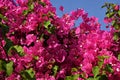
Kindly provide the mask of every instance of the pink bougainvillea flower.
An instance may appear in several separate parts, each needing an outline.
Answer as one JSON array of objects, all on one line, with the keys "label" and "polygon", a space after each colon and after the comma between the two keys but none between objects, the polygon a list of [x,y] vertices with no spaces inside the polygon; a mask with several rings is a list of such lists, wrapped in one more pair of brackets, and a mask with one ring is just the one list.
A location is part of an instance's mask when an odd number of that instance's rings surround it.
[{"label": "pink bougainvillea flower", "polygon": [[17,73],[12,73],[10,76],[5,79],[6,80],[14,80],[12,79],[20,80],[21,79],[20,75],[16,74]]},{"label": "pink bougainvillea flower", "polygon": [[22,6],[27,6],[27,4],[29,0],[16,0],[17,5]]},{"label": "pink bougainvillea flower", "polygon": [[[76,80],[83,80],[91,77],[94,78],[93,72],[92,70],[94,66],[99,66],[99,62],[97,61],[103,61],[101,72],[102,72],[103,69],[108,79],[109,80],[119,80],[120,78],[120,59],[119,61],[120,53],[119,55],[120,49],[120,40],[116,41],[113,40],[113,35],[115,31],[114,28],[110,28],[112,29],[108,31],[101,30],[100,27],[100,23],[99,23],[97,18],[92,16],[93,17],[89,17],[87,13],[82,9],[78,9],[64,14],[60,17],[56,14],[56,9],[50,2],[50,0],[0,0],[0,56],[0,80],[14,80],[12,79],[19,80],[26,80],[27,76],[32,77],[29,79],[42,80],[63,80],[67,78],[73,78],[74,74],[79,74],[79,75]],[[110,26],[112,25],[110,23],[114,20],[111,18],[105,17],[104,22]],[[113,72],[112,74],[108,72],[106,68],[104,70],[104,65],[108,64],[112,65],[107,68],[114,71]],[[113,10],[119,14],[119,5],[116,5]],[[80,19],[80,23],[79,24],[77,28],[76,23],[75,21]],[[64,7],[60,5],[60,11],[64,12]],[[102,74],[101,73],[96,77],[102,76]],[[7,62],[13,61],[13,64]],[[8,75],[9,72],[12,75]],[[20,73],[23,72],[22,74]]]},{"label": "pink bougainvillea flower", "polygon": [[62,50],[58,50],[56,53],[56,60],[61,63],[65,60],[67,54],[65,50],[61,49]]},{"label": "pink bougainvillea flower", "polygon": [[85,60],[84,63],[81,69],[83,69],[81,70],[88,74],[91,73],[92,69],[92,64],[91,63],[87,63]]},{"label": "pink bougainvillea flower", "polygon": [[119,5],[115,5],[114,10],[118,11],[120,7]]},{"label": "pink bougainvillea flower", "polygon": [[31,43],[36,41],[36,36],[33,34],[28,34],[26,37],[26,44],[29,46]]},{"label": "pink bougainvillea flower", "polygon": [[23,65],[22,61],[18,61],[15,67],[15,71],[19,73],[20,71],[24,70],[24,65],[23,67],[24,63]]},{"label": "pink bougainvillea flower", "polygon": [[111,18],[105,17],[104,20],[105,23],[107,24],[111,22],[113,20]]},{"label": "pink bougainvillea flower", "polygon": [[59,9],[62,11],[64,11],[64,7],[62,6],[61,5]]}]

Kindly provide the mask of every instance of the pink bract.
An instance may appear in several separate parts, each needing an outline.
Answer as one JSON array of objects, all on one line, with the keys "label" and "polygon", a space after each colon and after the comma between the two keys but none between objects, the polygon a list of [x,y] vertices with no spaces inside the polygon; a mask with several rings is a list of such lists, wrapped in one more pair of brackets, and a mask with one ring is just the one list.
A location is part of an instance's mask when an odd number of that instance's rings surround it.
[{"label": "pink bract", "polygon": [[[71,13],[66,13],[61,17],[59,17],[56,13],[56,8],[51,5],[50,0],[16,0],[16,4],[13,0],[1,0],[0,3],[0,15],[2,15],[5,17],[1,18],[0,16],[0,73],[0,80],[14,80],[12,79],[20,80],[24,79],[25,80],[64,80],[68,78],[73,79],[73,75],[74,76],[78,75],[76,79],[78,80],[82,80],[90,78],[95,76],[94,72],[94,68],[100,67],[99,68],[99,73],[96,75],[101,77],[101,76],[105,75],[108,79],[109,80],[113,79],[118,80],[120,77],[120,62],[118,58],[119,56],[120,48],[119,41],[117,42],[116,43],[113,39],[113,34],[116,30],[112,29],[109,31],[105,31],[100,29],[100,23],[99,23],[97,18],[92,16],[93,17],[89,17],[87,13],[82,9],[78,9],[70,12]],[[105,17],[104,22],[108,23],[112,22],[112,18]],[[75,21],[80,19],[82,20],[78,27],[75,26]],[[9,69],[4,66],[8,65],[14,69],[10,72],[5,70]],[[62,5],[60,8],[61,11],[65,11]],[[115,10],[118,10],[118,6],[115,6]],[[10,65],[10,62],[14,63]],[[9,27],[8,32],[7,31],[7,27],[8,29]],[[3,29],[6,28],[6,30]]]}]

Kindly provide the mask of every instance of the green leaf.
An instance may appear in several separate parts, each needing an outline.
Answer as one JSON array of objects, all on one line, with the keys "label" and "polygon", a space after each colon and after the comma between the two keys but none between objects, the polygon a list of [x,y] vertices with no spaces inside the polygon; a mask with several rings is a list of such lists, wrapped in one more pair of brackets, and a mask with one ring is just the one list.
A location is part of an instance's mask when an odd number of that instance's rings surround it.
[{"label": "green leaf", "polygon": [[113,70],[111,65],[109,64],[107,64],[105,68],[105,70],[111,73],[113,73]]},{"label": "green leaf", "polygon": [[72,80],[72,77],[70,76],[66,76],[65,80]]},{"label": "green leaf", "polygon": [[3,70],[2,65],[2,60],[0,60],[0,71],[2,71]]},{"label": "green leaf", "polygon": [[1,14],[0,13],[0,18],[3,19],[5,17]]},{"label": "green leaf", "polygon": [[23,13],[24,17],[25,16],[29,13],[29,10],[24,10]]},{"label": "green leaf", "polygon": [[109,57],[110,56],[101,55],[103,56],[98,56],[98,58],[100,61],[104,61],[104,59],[108,59]]},{"label": "green leaf", "polygon": [[32,4],[28,6],[30,11],[34,9],[34,4]]},{"label": "green leaf", "polygon": [[102,8],[107,7],[105,6],[107,5],[103,5],[103,6],[100,7]]},{"label": "green leaf", "polygon": [[100,8],[102,8],[106,7],[108,3],[106,3]]},{"label": "green leaf", "polygon": [[105,14],[109,14],[109,10],[108,12],[107,10]]},{"label": "green leaf", "polygon": [[114,15],[114,12],[109,12],[111,13],[107,13],[106,15],[109,19],[110,18]]},{"label": "green leaf", "polygon": [[56,76],[56,74],[59,68],[59,66],[55,65],[53,68],[53,69],[54,74],[52,75]]},{"label": "green leaf", "polygon": [[118,25],[117,22],[114,26],[115,29],[118,30],[120,29],[119,23]]},{"label": "green leaf", "polygon": [[45,23],[44,21],[44,25],[47,30],[48,28],[48,26],[52,23],[50,21],[46,21]]},{"label": "green leaf", "polygon": [[118,14],[120,17],[120,11],[119,9]]},{"label": "green leaf", "polygon": [[98,61],[98,64],[99,68],[102,68],[102,66],[104,62],[105,61]]},{"label": "green leaf", "polygon": [[116,31],[116,33],[114,33],[113,39],[116,41],[118,41],[119,37],[119,35]]},{"label": "green leaf", "polygon": [[24,52],[23,48],[21,46],[17,45],[13,46],[11,46],[8,51],[8,54],[11,54],[11,50],[15,50],[18,54],[20,56],[24,56],[25,55]]},{"label": "green leaf", "polygon": [[35,77],[35,71],[31,68],[26,70],[25,70],[21,72],[21,77],[22,75],[23,80],[36,80]]},{"label": "green leaf", "polygon": [[95,78],[99,73],[100,69],[98,66],[94,66],[96,67],[93,67],[92,71],[94,75]]},{"label": "green leaf", "polygon": [[65,80],[77,80],[79,78],[79,74],[74,74],[76,75],[66,76]]},{"label": "green leaf", "polygon": [[120,60],[120,53],[118,56],[118,60]]},{"label": "green leaf", "polygon": [[40,3],[43,7],[46,6],[46,3],[39,1],[39,5]]},{"label": "green leaf", "polygon": [[35,74],[35,73],[31,67],[28,71],[27,69],[26,72],[31,76],[29,77],[34,78]]},{"label": "green leaf", "polygon": [[116,4],[110,3],[112,4],[110,4],[112,8],[113,10]]},{"label": "green leaf", "polygon": [[24,56],[24,51],[22,47],[18,45],[12,47],[17,51],[20,56]]},{"label": "green leaf", "polygon": [[52,25],[50,21],[46,21],[45,23],[44,21],[44,26],[47,30],[49,33],[54,33],[55,29],[56,29],[55,26]]},{"label": "green leaf", "polygon": [[39,36],[39,40],[41,40],[42,42],[44,34],[42,33],[40,37]]},{"label": "green leaf", "polygon": [[25,16],[29,13],[33,11],[34,7],[34,4],[29,4],[28,6],[28,10],[24,10],[23,13],[24,17]]},{"label": "green leaf", "polygon": [[8,20],[7,19],[4,15],[0,14],[0,18],[4,20]]},{"label": "green leaf", "polygon": [[79,74],[75,74],[74,76],[73,74],[72,80],[77,80],[79,78]]},{"label": "green leaf", "polygon": [[10,62],[6,64],[6,72],[8,76],[12,74],[13,70],[13,62],[11,60]]},{"label": "green leaf", "polygon": [[76,68],[72,68],[71,72],[72,71],[73,72],[77,72],[79,70]]},{"label": "green leaf", "polygon": [[97,80],[95,78],[91,77],[86,80]]},{"label": "green leaf", "polygon": [[34,59],[37,60],[39,59],[39,56],[34,56]]},{"label": "green leaf", "polygon": [[114,25],[115,27],[116,22],[114,19],[112,22],[113,27]]}]

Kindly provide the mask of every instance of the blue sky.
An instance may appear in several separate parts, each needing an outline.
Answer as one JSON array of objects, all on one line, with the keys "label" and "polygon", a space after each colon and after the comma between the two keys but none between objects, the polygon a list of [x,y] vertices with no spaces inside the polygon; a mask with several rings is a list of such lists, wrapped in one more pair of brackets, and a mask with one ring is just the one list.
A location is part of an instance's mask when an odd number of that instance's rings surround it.
[{"label": "blue sky", "polygon": [[[103,21],[103,20],[105,16],[105,11],[106,9],[105,8],[101,8],[102,5],[106,2],[110,2],[118,4],[120,4],[120,0],[51,0],[51,1],[53,5],[54,6],[55,6],[57,10],[57,13],[60,17],[63,13],[59,10],[59,8],[61,5],[64,6],[65,11],[63,12],[66,13],[67,13],[78,8],[83,8],[89,15],[90,16],[94,16],[98,18],[100,23],[101,23],[101,29],[105,29],[105,25]],[[77,21],[77,25],[79,22],[80,21]]]}]

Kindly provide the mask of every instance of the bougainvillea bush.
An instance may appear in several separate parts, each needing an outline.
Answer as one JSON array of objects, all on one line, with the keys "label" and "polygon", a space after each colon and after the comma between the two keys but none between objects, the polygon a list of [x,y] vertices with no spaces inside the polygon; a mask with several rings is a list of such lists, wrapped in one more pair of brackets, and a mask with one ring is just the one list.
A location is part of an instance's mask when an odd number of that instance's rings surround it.
[{"label": "bougainvillea bush", "polygon": [[[101,30],[100,25],[96,17],[88,17],[88,13],[86,13],[83,9],[79,9],[69,12],[71,13],[65,13],[62,17],[56,16],[56,8],[52,6],[49,0],[16,0],[16,2],[13,0],[0,0],[0,80],[120,80],[120,42],[119,38],[120,28],[120,10],[119,5],[111,4],[106,3],[103,7],[111,8],[106,12],[106,16],[104,22],[108,23],[107,27],[109,27],[110,31]],[[75,26],[75,21],[79,19],[83,19],[79,26]],[[64,9],[61,5],[60,10],[64,12]],[[117,29],[115,28],[117,24]]]}]

